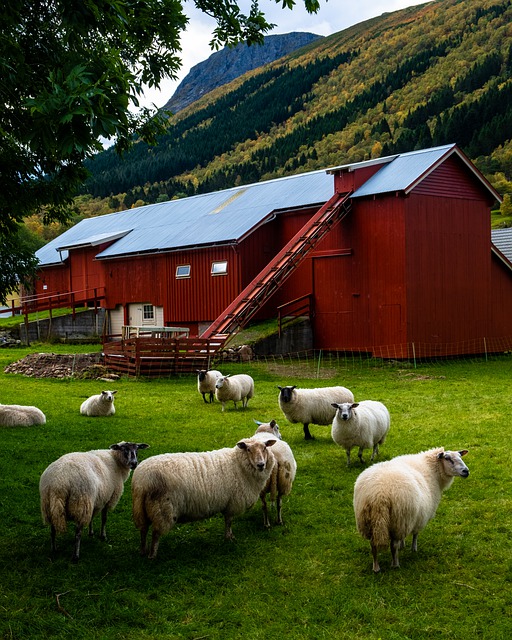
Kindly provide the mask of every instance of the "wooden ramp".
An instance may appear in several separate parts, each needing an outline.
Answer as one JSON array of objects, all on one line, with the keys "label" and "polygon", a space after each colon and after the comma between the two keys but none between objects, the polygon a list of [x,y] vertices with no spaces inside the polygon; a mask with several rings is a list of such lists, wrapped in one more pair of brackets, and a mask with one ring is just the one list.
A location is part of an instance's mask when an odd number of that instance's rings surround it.
[{"label": "wooden ramp", "polygon": [[350,192],[335,195],[312,217],[275,257],[218,317],[200,337],[207,339],[217,339],[224,342],[244,327],[270,297],[284,282],[330,230],[335,223],[345,217],[351,209]]}]

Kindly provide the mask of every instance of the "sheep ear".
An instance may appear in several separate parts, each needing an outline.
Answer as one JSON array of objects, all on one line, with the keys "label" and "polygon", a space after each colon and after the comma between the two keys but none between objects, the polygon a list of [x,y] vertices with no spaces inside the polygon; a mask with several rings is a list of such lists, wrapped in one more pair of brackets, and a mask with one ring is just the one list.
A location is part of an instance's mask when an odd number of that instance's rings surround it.
[{"label": "sheep ear", "polygon": [[278,440],[272,439],[271,440],[267,440],[265,443],[266,447],[270,447],[274,445],[277,441]]},{"label": "sheep ear", "polygon": [[341,408],[340,407],[340,405],[336,403],[331,403],[331,407],[332,406],[337,409]]},{"label": "sheep ear", "polygon": [[119,444],[113,444],[108,447],[112,450],[120,450],[121,448]]},{"label": "sheep ear", "polygon": [[356,403],[352,403],[351,408],[356,408],[358,407],[360,403],[358,402]]},{"label": "sheep ear", "polygon": [[459,450],[458,452],[460,456],[463,456],[467,454],[468,452],[468,450]]},{"label": "sheep ear", "polygon": [[444,458],[445,452],[443,451],[439,453],[438,452],[437,459],[439,460]]},{"label": "sheep ear", "polygon": [[114,390],[110,393],[114,394],[117,394],[118,390]]},{"label": "sheep ear", "polygon": [[278,385],[277,384],[277,388],[280,390],[283,390],[283,387],[282,387]]},{"label": "sheep ear", "polygon": [[247,444],[243,441],[239,441],[237,444],[237,445],[239,448],[244,450],[247,449]]},{"label": "sheep ear", "polygon": [[272,428],[276,426],[277,423],[276,422],[273,418],[270,423],[270,425]]},{"label": "sheep ear", "polygon": [[146,449],[150,447],[151,446],[145,443],[137,443],[137,449]]}]

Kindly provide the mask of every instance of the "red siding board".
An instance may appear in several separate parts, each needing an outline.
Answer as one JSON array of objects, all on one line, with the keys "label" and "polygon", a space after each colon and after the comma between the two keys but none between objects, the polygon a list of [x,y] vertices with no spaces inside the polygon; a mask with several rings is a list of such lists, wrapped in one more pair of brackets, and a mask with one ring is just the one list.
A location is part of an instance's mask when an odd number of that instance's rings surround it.
[{"label": "red siding board", "polygon": [[480,200],[485,199],[485,191],[481,183],[473,178],[459,157],[452,155],[443,163],[422,180],[413,190],[416,194],[434,195],[440,197]]}]

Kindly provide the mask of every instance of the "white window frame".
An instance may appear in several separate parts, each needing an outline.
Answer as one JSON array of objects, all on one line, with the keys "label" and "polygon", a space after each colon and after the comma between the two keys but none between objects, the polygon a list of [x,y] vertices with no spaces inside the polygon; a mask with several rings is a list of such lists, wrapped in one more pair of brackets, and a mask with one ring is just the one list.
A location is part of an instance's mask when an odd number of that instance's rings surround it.
[{"label": "white window frame", "polygon": [[[178,265],[176,268],[176,279],[181,279],[190,278],[191,270],[191,265],[189,264],[185,264],[183,265]],[[180,273],[180,270],[186,270],[186,273]]]},{"label": "white window frame", "polygon": [[226,260],[222,260],[220,261],[216,261],[212,262],[211,269],[211,274],[212,276],[223,275],[227,275],[228,261]]},{"label": "white window frame", "polygon": [[143,323],[149,320],[154,320],[155,318],[155,310],[153,304],[147,303],[148,304],[144,303],[142,307],[142,317]]}]

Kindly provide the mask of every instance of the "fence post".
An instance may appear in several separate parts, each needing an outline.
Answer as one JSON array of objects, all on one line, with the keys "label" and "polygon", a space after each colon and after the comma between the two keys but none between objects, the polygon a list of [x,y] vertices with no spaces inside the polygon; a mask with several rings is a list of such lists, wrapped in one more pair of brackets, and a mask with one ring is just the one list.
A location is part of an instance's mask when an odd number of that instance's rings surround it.
[{"label": "fence post", "polygon": [[319,373],[321,361],[322,355],[322,350],[320,350],[319,355],[318,363],[317,368],[317,378],[319,377]]},{"label": "fence post", "polygon": [[416,344],[412,343],[413,359],[414,364],[414,368],[417,368],[416,362],[415,345]]}]

